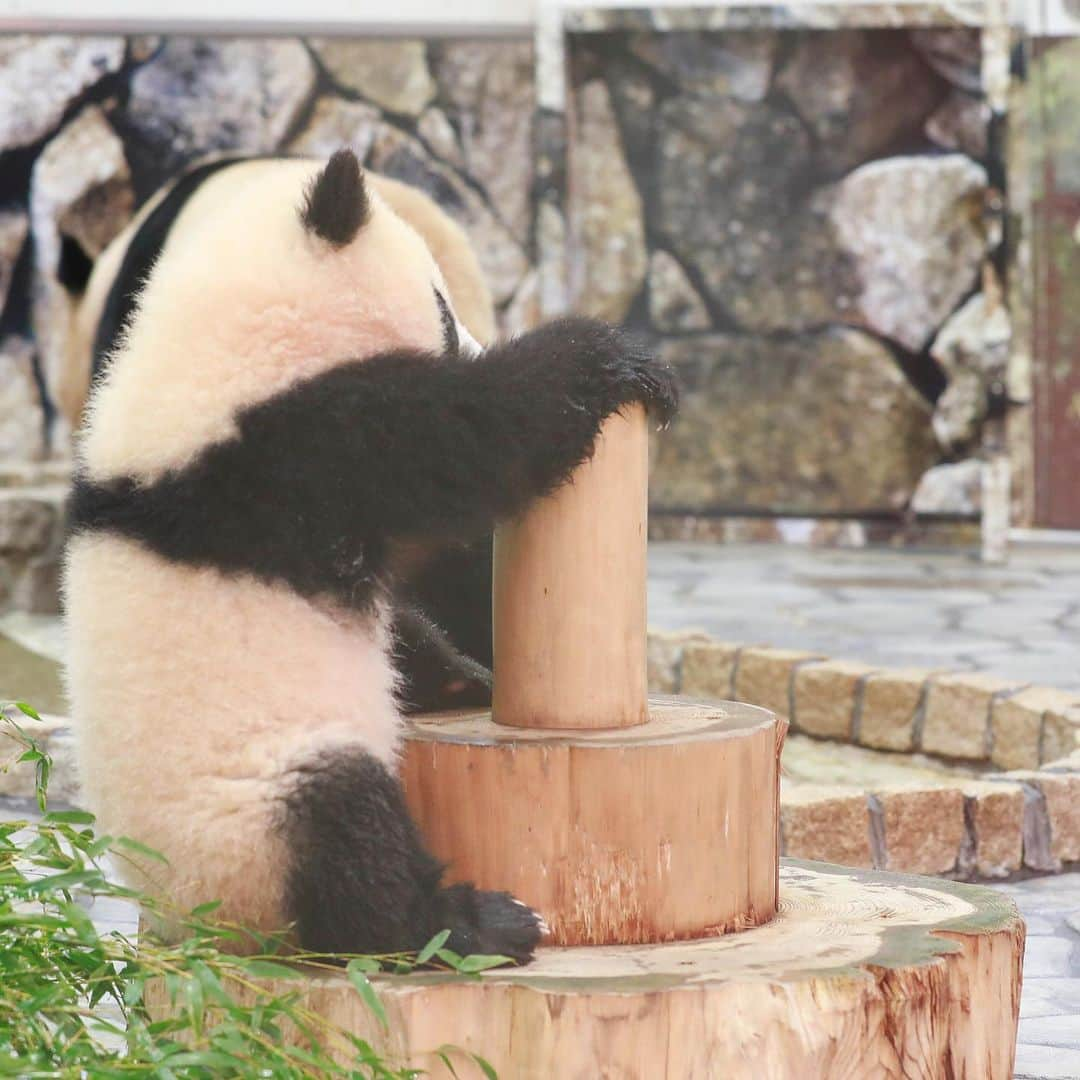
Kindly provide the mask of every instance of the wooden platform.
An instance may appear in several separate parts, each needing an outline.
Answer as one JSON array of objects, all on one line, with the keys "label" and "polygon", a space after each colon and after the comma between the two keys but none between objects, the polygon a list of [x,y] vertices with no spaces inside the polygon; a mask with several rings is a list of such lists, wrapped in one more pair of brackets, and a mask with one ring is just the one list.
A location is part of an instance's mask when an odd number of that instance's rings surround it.
[{"label": "wooden platform", "polygon": [[411,811],[432,851],[449,863],[449,879],[474,881],[481,887],[508,890],[544,915],[555,943],[562,945],[651,943],[711,935],[758,925],[774,916],[777,890],[779,758],[786,722],[759,708],[733,703],[711,704],[653,698],[647,724],[611,730],[576,731],[511,728],[493,722],[490,713],[445,714],[412,721],[400,772]]},{"label": "wooden platform", "polygon": [[[878,1080],[884,1078],[931,1080],[1009,1080],[1012,1074],[1024,930],[1012,902],[982,887],[784,860],[780,873],[781,899],[779,915],[769,926],[710,940],[662,945],[545,949],[528,968],[493,972],[474,980],[436,974],[377,978],[376,984],[390,1021],[389,1033],[382,1030],[343,976],[314,977],[303,992],[309,1004],[338,1025],[438,1078],[451,1075],[430,1051],[448,1044],[484,1055],[504,1080],[743,1080]],[[462,1080],[483,1075],[464,1055],[450,1055]],[[154,1015],[162,1012],[161,986],[146,995]],[[292,981],[280,985],[281,993],[298,989]]]}]

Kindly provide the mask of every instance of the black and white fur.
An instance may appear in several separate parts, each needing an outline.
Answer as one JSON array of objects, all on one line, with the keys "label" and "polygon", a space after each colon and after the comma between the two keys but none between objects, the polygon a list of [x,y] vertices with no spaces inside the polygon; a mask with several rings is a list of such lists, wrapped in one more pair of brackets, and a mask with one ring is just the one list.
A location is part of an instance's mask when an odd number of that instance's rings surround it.
[{"label": "black and white fur", "polygon": [[677,402],[672,375],[619,333],[591,320],[569,318],[465,357],[439,269],[421,240],[366,183],[354,156],[343,150],[322,169],[308,161],[238,163],[206,177],[177,217],[91,399],[75,488],[66,579],[72,697],[85,792],[105,831],[135,836],[170,859],[157,885],[182,906],[221,898],[221,915],[267,931],[293,921],[300,945],[321,951],[376,952],[416,949],[444,927],[456,952],[497,952],[525,962],[542,929],[535,914],[507,894],[442,883],[443,868],[425,849],[407,812],[394,770],[401,713],[393,634],[395,604],[419,618],[418,647],[441,651],[431,615],[399,588],[403,567],[421,565],[412,585],[454,607],[453,584],[425,579],[439,551],[480,564],[493,526],[557,487],[589,456],[602,420],[627,405],[643,401],[666,423]]}]

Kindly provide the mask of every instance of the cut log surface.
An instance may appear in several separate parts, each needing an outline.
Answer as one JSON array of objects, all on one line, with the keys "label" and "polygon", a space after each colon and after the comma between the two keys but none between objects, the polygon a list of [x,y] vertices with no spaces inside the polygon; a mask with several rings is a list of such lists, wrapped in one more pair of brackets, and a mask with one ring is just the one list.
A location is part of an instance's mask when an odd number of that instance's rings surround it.
[{"label": "cut log surface", "polygon": [[499,723],[516,726],[581,729],[623,727],[647,722],[646,581],[648,434],[644,410],[635,408],[606,420],[591,459],[576,470],[570,482],[534,504],[520,519],[499,526],[495,534],[493,603],[494,677],[493,714]]},{"label": "cut log surface", "polygon": [[[390,1020],[384,1032],[343,976],[314,977],[304,991],[309,1004],[332,1022],[439,1078],[451,1075],[431,1051],[449,1044],[461,1049],[450,1057],[462,1079],[483,1075],[465,1052],[481,1054],[504,1080],[743,1080],[1009,1080],[1013,1071],[1024,927],[1011,901],[983,887],[785,860],[782,866],[779,916],[768,926],[710,940],[665,945],[544,949],[527,968],[490,972],[475,980],[436,974],[376,978],[376,987]],[[155,1016],[163,1011],[161,986],[147,994]],[[297,989],[298,983],[266,981],[270,989],[283,993]]]},{"label": "cut log surface", "polygon": [[761,708],[733,703],[704,704],[677,699],[654,699],[648,724],[618,730],[569,732],[546,729],[512,729],[493,722],[490,713],[459,713],[413,719],[400,770],[409,807],[430,849],[448,864],[449,879],[473,881],[482,888],[507,890],[543,914],[556,945],[649,943],[699,937],[758,925],[774,916],[777,891],[779,758],[786,722]]}]

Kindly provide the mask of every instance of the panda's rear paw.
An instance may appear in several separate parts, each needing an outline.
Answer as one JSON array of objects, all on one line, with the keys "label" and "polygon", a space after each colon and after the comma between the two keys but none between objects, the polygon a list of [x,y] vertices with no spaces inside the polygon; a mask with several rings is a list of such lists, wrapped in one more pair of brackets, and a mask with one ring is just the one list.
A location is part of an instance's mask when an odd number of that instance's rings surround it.
[{"label": "panda's rear paw", "polygon": [[447,925],[452,930],[447,946],[461,955],[477,954],[506,956],[520,964],[527,963],[533,956],[536,947],[547,928],[538,914],[506,892],[481,891],[468,884],[457,884],[442,890]]}]

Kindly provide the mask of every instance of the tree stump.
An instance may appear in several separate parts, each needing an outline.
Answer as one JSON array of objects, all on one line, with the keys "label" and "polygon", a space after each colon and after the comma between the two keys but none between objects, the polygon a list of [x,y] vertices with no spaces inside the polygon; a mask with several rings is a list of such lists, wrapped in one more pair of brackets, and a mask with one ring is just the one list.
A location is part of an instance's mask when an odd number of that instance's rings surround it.
[{"label": "tree stump", "polygon": [[[780,870],[780,913],[768,926],[707,940],[656,945],[545,949],[528,968],[492,971],[474,980],[442,973],[374,978],[390,1023],[384,1031],[344,977],[319,975],[304,983],[267,980],[269,990],[286,994],[302,986],[307,1003],[338,1026],[371,1042],[398,1063],[428,1070],[433,1078],[452,1075],[432,1051],[450,1045],[482,1055],[505,1080],[590,1080],[598,1076],[658,1080],[808,1080],[842,1078],[853,1080],[1010,1080],[1012,1073],[1019,1002],[1024,929],[1011,901],[983,887],[784,860]],[[449,1054],[460,1078],[480,1078],[483,1072],[463,1053]],[[168,1013],[161,985],[148,988],[147,1001],[153,1015]]]},{"label": "tree stump", "polygon": [[644,943],[699,937],[755,926],[774,916],[777,892],[779,757],[786,724],[765,710],[735,703],[707,704],[655,698],[647,724],[613,730],[570,731],[509,728],[494,722],[490,713],[467,713],[417,718],[410,726],[400,772],[411,811],[432,851],[447,863],[450,880],[470,880],[485,888],[508,890],[544,915],[555,945],[586,945]]}]

